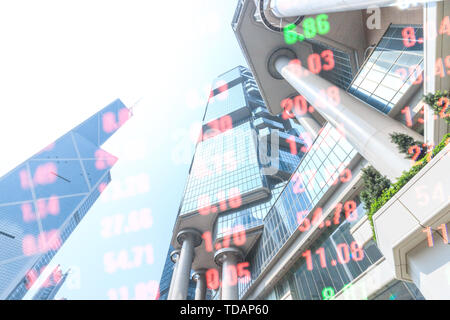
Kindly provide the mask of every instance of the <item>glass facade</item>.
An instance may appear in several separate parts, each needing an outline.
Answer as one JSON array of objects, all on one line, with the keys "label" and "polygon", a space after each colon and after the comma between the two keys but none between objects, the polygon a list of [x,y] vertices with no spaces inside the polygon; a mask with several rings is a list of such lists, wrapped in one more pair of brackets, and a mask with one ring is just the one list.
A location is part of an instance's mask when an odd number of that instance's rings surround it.
[{"label": "glass facade", "polygon": [[421,293],[415,285],[411,283],[400,281],[395,281],[385,289],[378,293],[372,300],[426,300]]},{"label": "glass facade", "polygon": [[201,142],[197,147],[191,171],[188,181],[181,209],[181,214],[194,212],[204,205],[211,205],[220,209],[219,201],[228,201],[238,194],[243,195],[254,191],[263,187],[265,183],[259,169],[258,159],[256,145],[253,136],[253,131],[250,123],[246,122],[234,128],[216,136]]},{"label": "glass facade", "polygon": [[[303,158],[289,181],[283,189],[264,219],[264,232],[245,260],[250,262],[251,281],[239,284],[240,298],[247,291],[293,234],[299,229],[302,233],[298,235],[300,240],[309,236],[308,231],[317,212],[321,209],[316,206],[330,187],[337,183],[336,179],[346,178],[346,168],[357,153],[342,135],[329,124],[326,124],[313,144],[311,149]],[[336,213],[339,209],[339,220],[335,219],[336,214],[320,227],[323,231],[302,254],[302,258],[298,259],[265,299],[286,299],[309,300],[330,299],[323,293],[331,291],[336,293],[343,289],[369,267],[380,259],[382,255],[374,241],[370,241],[364,248],[359,248],[350,232],[351,227],[366,214],[358,197],[336,206],[332,212]],[[401,287],[409,288],[413,295],[408,295],[402,291],[405,299],[420,299],[420,293],[414,285],[405,283]]]},{"label": "glass facade", "polygon": [[32,300],[53,300],[59,290],[64,283],[68,275],[68,271],[63,275],[58,265],[48,277],[37,293],[33,296]]},{"label": "glass facade", "polygon": [[247,259],[250,263],[251,281],[240,284],[240,293],[243,295],[293,233],[298,229],[297,212],[305,212],[307,216],[329,188],[334,184],[336,180],[357,153],[342,135],[328,123],[313,143],[311,150],[304,156],[289,182],[274,203],[264,220],[264,232]]},{"label": "glass facade", "polygon": [[337,86],[345,90],[349,87],[353,79],[352,66],[351,67],[350,56],[345,52],[340,50],[326,45],[318,41],[311,40],[307,40],[312,43],[312,49],[314,53],[320,54],[326,50],[330,50],[333,52],[334,64],[334,69],[327,71],[322,70],[319,74],[321,77],[331,82]]},{"label": "glass facade", "polygon": [[423,39],[423,30],[422,26],[414,25],[391,25],[358,74],[351,85],[349,92],[370,105],[385,113],[389,112],[411,86],[422,82],[423,58],[423,43],[416,42],[413,46],[409,47],[405,46],[405,42],[407,37],[402,35],[402,30],[409,27],[410,32],[418,39]]},{"label": "glass facade", "polygon": [[246,107],[246,102],[244,94],[244,89],[242,83],[238,83],[232,87],[225,89],[226,87],[220,92],[209,99],[208,104],[207,110],[205,115],[204,122],[208,122],[219,118],[225,115],[229,114],[242,108]]},{"label": "glass facade", "polygon": [[[296,154],[292,154],[286,139],[293,136],[299,144],[298,131],[293,128],[290,120],[285,120],[278,116],[270,115],[265,106],[249,69],[238,67],[222,75],[215,81],[221,85],[215,87],[207,105],[203,122],[203,136],[197,144],[179,213],[180,215],[217,213],[217,217],[212,229],[212,240],[216,241],[237,226],[242,227],[248,233],[261,226],[265,217],[303,155],[300,151]],[[264,136],[268,130],[269,134],[278,129],[278,134],[269,142]],[[272,165],[275,170],[263,170]],[[211,128],[215,129],[212,134],[208,132]]]},{"label": "glass facade", "polygon": [[57,140],[1,178],[0,183],[0,245],[2,249],[0,253],[0,299],[21,299],[39,275],[42,268],[49,263],[51,259],[95,201],[110,180],[110,169],[118,159],[99,147],[129,118],[129,111],[120,100],[116,100],[74,129]]},{"label": "glass facade", "polygon": [[272,192],[271,199],[260,204],[248,206],[247,208],[233,212],[221,214],[218,218],[215,224],[213,233],[217,239],[223,237],[230,232],[226,230],[233,230],[234,227],[241,226],[246,230],[262,225],[265,217],[274,203],[281,191],[287,182],[281,182],[271,188]]},{"label": "glass facade", "polygon": [[[297,258],[289,268],[284,267],[281,274],[277,275],[277,284],[266,295],[265,299],[292,299],[309,300],[332,299],[335,294],[346,289],[371,266],[382,259],[382,255],[374,241],[370,241],[361,249],[349,231],[365,214],[360,199],[353,191],[347,191],[340,203],[336,204],[329,217],[322,217],[322,207],[333,199],[333,186],[350,180],[351,174],[348,165],[358,162],[359,157],[356,151],[339,132],[329,124],[325,124],[311,148],[302,158],[299,165],[290,161],[288,152],[279,151],[279,168],[295,169],[288,181],[279,185],[275,197],[271,199],[269,211],[263,215],[260,236],[245,258],[249,263],[251,278],[247,283],[239,282],[239,297],[253,297],[252,292],[255,288],[259,292],[272,283],[269,279],[273,274],[266,273],[276,260],[285,257],[282,249],[293,241],[303,244],[302,252],[297,252]],[[303,64],[327,80],[384,113],[388,113],[400,100],[412,85],[420,85],[423,81],[423,31],[421,25],[395,25],[391,24],[359,71],[352,69],[353,50],[343,51],[313,39],[304,40],[312,47],[312,53]],[[424,299],[414,284],[398,281],[394,281],[369,299]],[[261,219],[250,210],[243,210],[219,216],[217,229],[229,228],[236,224],[233,220],[238,220],[243,224],[255,225]],[[277,125],[261,119],[254,125],[260,128],[259,134],[268,136]],[[243,13],[243,3],[239,0],[231,26],[236,30],[238,20]],[[334,61],[332,70],[324,70],[320,62],[321,58],[330,60],[331,55]],[[303,128],[292,125],[299,132],[303,132]],[[238,39],[244,41],[245,36],[240,33]],[[244,47],[250,43],[241,43]],[[258,110],[261,115],[265,110]],[[351,199],[346,198],[352,193]]]}]

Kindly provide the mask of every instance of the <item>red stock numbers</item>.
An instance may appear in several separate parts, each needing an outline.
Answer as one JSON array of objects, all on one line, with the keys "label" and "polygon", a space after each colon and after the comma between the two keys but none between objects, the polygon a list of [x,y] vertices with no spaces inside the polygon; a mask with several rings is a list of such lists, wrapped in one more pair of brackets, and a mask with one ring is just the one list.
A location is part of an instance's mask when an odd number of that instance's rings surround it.
[{"label": "red stock numbers", "polygon": [[417,85],[422,83],[423,81],[423,71],[421,67],[421,66],[416,64],[416,65],[411,65],[407,71],[406,68],[399,68],[395,70],[395,73],[399,75],[402,80],[402,81],[406,81],[408,78],[408,83],[411,85]]},{"label": "red stock numbers", "polygon": [[[435,67],[435,76],[440,76],[438,77],[443,78],[447,75],[450,75],[450,55],[449,55],[444,58],[439,58],[436,60]],[[445,70],[445,69],[447,70],[445,74]],[[444,64],[445,62],[445,66],[444,68]]]},{"label": "red stock numbers", "polygon": [[122,126],[130,117],[130,113],[128,109],[127,108],[123,108],[119,110],[118,115],[118,120],[117,122],[116,115],[114,112],[107,112],[102,115],[102,125],[104,132],[109,133],[110,133],[116,130]]},{"label": "red stock numbers", "polygon": [[234,187],[229,189],[227,197],[226,192],[222,190],[217,193],[217,197],[219,205],[211,205],[211,200],[208,194],[203,194],[198,197],[198,210],[201,215],[208,215],[211,213],[215,213],[224,211],[228,209],[233,209],[241,207],[242,201],[241,196],[238,187]]},{"label": "red stock numbers", "polygon": [[37,207],[37,212],[34,211],[32,203],[25,203],[21,205],[22,216],[24,222],[30,222],[35,221],[39,218],[41,220],[48,216],[46,215],[51,215],[55,216],[59,214],[60,211],[59,200],[57,196],[52,196],[48,199],[40,198],[42,199],[37,199],[36,203]]},{"label": "red stock numbers", "polygon": [[104,184],[99,186],[99,190],[102,194],[101,200],[105,202],[110,201],[120,200],[126,198],[132,197],[149,192],[150,187],[149,176],[145,172],[140,174],[126,177],[125,179],[116,179],[112,181],[110,187],[104,192],[106,185]]},{"label": "red stock numbers", "polygon": [[[305,186],[307,185],[314,189],[316,184],[315,177],[318,171],[319,170],[311,169],[309,170],[305,170],[302,172],[297,172],[293,174],[292,181],[294,182],[293,189],[294,194],[305,192]],[[325,181],[333,181],[332,185],[336,185],[339,181],[342,183],[346,183],[352,179],[352,174],[350,169],[346,168],[339,173],[336,171],[345,164],[341,163],[337,169],[334,165],[330,165],[322,168],[326,171],[321,173],[325,177]],[[323,181],[319,186],[321,189],[324,185]]]},{"label": "red stock numbers", "polygon": [[[334,258],[330,262],[332,266],[336,266],[338,261],[341,264],[345,264],[349,262],[351,257],[355,261],[361,261],[364,257],[364,252],[362,248],[361,249],[355,240],[350,245],[350,249],[347,243],[336,244],[337,262]],[[320,263],[321,268],[327,268],[327,262],[325,256],[325,250],[322,246],[314,252],[319,255]],[[306,260],[307,269],[311,271],[313,269],[312,254],[310,249],[301,254]]]},{"label": "red stock numbers", "polygon": [[53,229],[47,232],[43,231],[36,237],[30,234],[24,236],[22,240],[22,250],[25,256],[29,256],[37,254],[41,254],[46,252],[50,250],[55,250],[59,249],[62,243],[58,229]]},{"label": "red stock numbers", "polygon": [[[441,224],[437,229],[437,230],[441,230],[442,238],[442,239],[445,245],[449,243],[448,238],[447,225],[445,224]],[[427,234],[427,238],[428,244],[429,247],[433,247],[434,245],[431,226],[426,228],[422,230],[422,231]]]},{"label": "red stock numbers", "polygon": [[198,142],[201,141],[214,137],[217,135],[232,129],[233,128],[233,124],[232,119],[230,115],[226,115],[222,117],[209,122],[205,125],[209,128],[204,131],[203,133],[203,128],[201,133]]},{"label": "red stock numbers", "polygon": [[217,242],[213,249],[213,244],[211,232],[207,231],[203,233],[202,238],[205,242],[205,249],[207,252],[211,252],[214,250],[212,249],[219,250],[222,248],[228,248],[232,241],[235,246],[241,246],[245,244],[246,240],[246,233],[244,228],[242,225],[238,225],[232,228],[234,229],[228,228],[224,229],[222,233],[223,234],[223,239],[221,243]]},{"label": "red stock numbers", "polygon": [[[323,50],[320,54],[318,53],[313,53],[308,56],[307,61],[308,69],[301,70],[297,68],[294,72],[297,76],[302,77],[308,76],[311,73],[315,74],[319,74],[322,70],[324,71],[328,71],[332,70],[335,66],[335,61],[333,51],[329,50]],[[289,62],[289,66],[290,65],[302,66],[300,59],[294,59]]]},{"label": "red stock numbers", "polygon": [[[402,31],[403,43],[405,47],[412,47],[416,45],[417,44],[423,44],[425,40],[429,40],[425,38],[416,38],[415,32],[413,27],[405,27]],[[438,32],[441,35],[450,35],[450,23],[449,16],[445,16],[442,20],[440,24],[440,26]],[[426,30],[424,33],[427,34]]]},{"label": "red stock numbers", "polygon": [[[410,85],[417,85],[421,84],[424,80],[423,69],[418,65],[416,64],[409,67],[408,70],[405,68],[399,68],[395,70],[395,73],[399,75],[403,82],[407,80]],[[446,75],[450,75],[450,54],[444,58],[437,58],[435,65],[435,76],[438,76],[443,79]]]},{"label": "red stock numbers", "polygon": [[314,101],[313,105],[309,105],[307,101],[304,96],[298,95],[293,98],[286,98],[281,101],[280,105],[283,111],[282,116],[283,119],[293,119],[296,115],[301,117],[308,113],[313,113],[316,109],[314,106],[326,109],[328,104],[333,107],[338,105],[341,101],[340,97],[339,88],[336,86],[331,86],[326,89],[322,89],[320,90],[318,98]]},{"label": "red stock numbers", "polygon": [[98,149],[95,153],[95,158],[96,160],[95,165],[98,170],[103,170],[107,168],[111,167],[117,162],[118,158],[101,149]]},{"label": "red stock numbers", "polygon": [[301,211],[297,212],[297,221],[299,225],[298,229],[302,232],[306,232],[313,226],[318,226],[320,229],[326,227],[330,227],[332,224],[337,225],[340,223],[340,219],[342,211],[344,208],[345,218],[348,222],[356,221],[358,217],[357,206],[355,201],[351,200],[344,203],[338,203],[334,210],[334,215],[333,220],[322,221],[322,214],[323,210],[320,207],[315,210],[312,219],[306,218],[310,211]]},{"label": "red stock numbers", "polygon": [[[153,280],[149,280],[151,281],[137,283],[134,288],[134,300],[158,300],[160,296],[159,285],[158,281]],[[107,295],[110,300],[129,300],[129,290],[127,286],[123,286],[115,290],[114,288],[108,290]]]},{"label": "red stock numbers", "polygon": [[133,232],[137,232],[143,230],[151,228],[153,224],[153,219],[150,208],[143,208],[139,210],[134,210],[129,213],[125,215],[121,214],[118,214],[111,216],[106,217],[101,220],[101,235],[103,238],[107,238]]},{"label": "red stock numbers", "polygon": [[[59,283],[62,277],[62,273],[60,269],[59,268],[55,268],[52,272],[50,276],[45,280],[41,287],[47,288],[48,287],[56,285]],[[26,277],[26,281],[27,281],[25,286],[27,290],[30,289],[38,278],[40,274],[42,274],[47,266],[43,266],[40,270],[39,273],[35,270],[33,269],[27,272]]]},{"label": "red stock numbers", "polygon": [[27,189],[31,188],[32,185],[45,185],[54,183],[58,177],[57,172],[57,168],[56,164],[52,162],[49,162],[38,166],[35,171],[34,176],[28,173],[28,171],[24,169],[19,172],[19,175],[22,189],[26,190]]},{"label": "red stock numbers", "polygon": [[[438,100],[437,105],[442,108],[441,109],[439,113],[439,118],[443,118],[442,119],[446,118],[450,116],[450,109],[448,109],[449,103],[450,100],[446,97],[442,97]],[[406,124],[409,128],[413,126],[413,118],[411,109],[409,106],[405,106],[401,111],[401,113],[405,115],[405,120]],[[425,105],[423,105],[420,110],[420,114],[424,116],[425,110]],[[417,120],[418,123],[423,124],[424,122],[424,118],[420,116]],[[438,119],[438,115],[434,114],[434,120]]]},{"label": "red stock numbers", "polygon": [[[108,273],[115,273],[118,269],[123,270],[127,270],[137,268],[141,266],[144,263],[151,266],[154,262],[154,253],[152,245],[149,244],[144,246],[136,246],[131,248],[131,253],[130,255],[130,250],[121,250],[118,252],[106,252],[103,258],[105,271]],[[129,259],[132,254],[132,260]]]},{"label": "red stock numbers", "polygon": [[[306,132],[302,132],[299,137],[305,145],[300,148],[300,151],[305,153],[309,151],[312,146],[313,141],[310,133]],[[296,155],[298,154],[297,145],[295,136],[291,135],[285,140],[288,142],[290,149],[290,153]]]},{"label": "red stock numbers", "polygon": [[[245,268],[249,268],[249,262],[243,262],[236,265],[228,265],[226,269],[222,272],[226,272],[228,281],[225,285],[232,286],[237,285],[238,281],[241,283],[246,283],[251,280],[251,275],[250,271]],[[217,290],[222,284],[218,269],[212,268],[207,270],[205,275],[206,279],[207,287],[213,290]]]},{"label": "red stock numbers", "polygon": [[[298,116],[302,116],[308,113],[312,113],[315,111],[313,106],[308,104],[305,98],[301,95],[298,95],[293,98],[287,98],[281,101],[281,108],[283,109],[282,116],[283,119],[291,119],[295,117],[296,115]],[[293,107],[295,109],[292,111]]]},{"label": "red stock numbers", "polygon": [[218,80],[215,84],[214,87],[216,87],[216,89],[212,90],[211,86],[210,88],[211,88],[209,97],[208,102],[210,103],[214,102],[215,98],[219,100],[224,100],[228,98],[228,85],[226,81],[222,80]]},{"label": "red stock numbers", "polygon": [[[211,157],[206,158],[200,158],[196,161],[196,165],[194,173],[194,176],[201,179],[205,177],[214,175],[215,174],[220,174],[224,171],[227,172],[231,172],[237,169],[237,162],[234,150],[224,152],[223,154],[216,154]],[[213,170],[210,169],[211,165],[213,166]]]}]

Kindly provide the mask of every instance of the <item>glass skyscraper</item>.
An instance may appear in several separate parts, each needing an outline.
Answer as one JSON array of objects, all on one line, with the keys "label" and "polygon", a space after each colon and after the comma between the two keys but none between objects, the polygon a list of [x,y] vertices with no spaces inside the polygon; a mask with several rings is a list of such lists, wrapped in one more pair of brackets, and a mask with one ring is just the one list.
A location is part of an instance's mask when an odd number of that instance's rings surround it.
[{"label": "glass skyscraper", "polygon": [[[229,247],[238,248],[242,255],[246,255],[253,244],[261,237],[264,220],[302,157],[303,153],[307,148],[307,143],[301,139],[301,127],[291,119],[281,115],[273,116],[266,109],[251,73],[246,68],[239,66],[227,72],[215,79],[212,92],[204,114],[202,133],[196,148],[189,173],[175,228],[180,231],[179,223],[191,226],[201,227],[202,237],[205,241],[196,252],[196,260],[206,262],[201,268],[204,274],[216,269],[218,265],[212,264],[214,250],[225,250]],[[215,290],[213,295],[216,300],[220,294],[218,288],[208,284],[208,288]],[[307,196],[301,199],[303,205],[308,206],[311,200]],[[195,275],[198,271],[195,264],[192,269]],[[163,273],[164,282],[168,283],[167,279]],[[175,238],[171,246],[176,245]],[[172,299],[180,298],[174,295]],[[231,237],[233,241],[230,247]]]},{"label": "glass skyscraper", "polygon": [[120,100],[116,100],[70,131],[18,166],[0,179],[0,247],[0,299],[22,299],[39,275],[85,215],[107,185],[111,181],[110,170],[118,159],[99,147],[129,119],[130,112]]},{"label": "glass skyscraper", "polygon": [[[249,0],[239,0],[231,25],[272,117],[292,109],[300,126],[313,137],[311,144],[265,214],[261,234],[245,255],[250,280],[239,282],[239,299],[296,299],[300,300],[341,299],[421,299],[438,296],[435,292],[446,293],[435,285],[438,281],[423,282],[429,275],[428,263],[434,264],[434,276],[444,282],[443,272],[448,251],[437,249],[432,262],[420,259],[431,252],[424,249],[425,237],[420,235],[424,225],[414,222],[415,234],[408,230],[401,236],[400,226],[406,225],[406,215],[419,216],[422,210],[417,203],[408,207],[409,213],[401,218],[399,207],[406,206],[404,198],[392,208],[392,219],[389,224],[384,211],[377,212],[379,226],[369,218],[360,197],[364,188],[363,169],[370,165],[394,182],[411,167],[389,135],[397,131],[418,140],[439,142],[450,128],[430,112],[428,120],[419,116],[427,111],[423,101],[424,89],[435,88],[448,89],[440,80],[444,74],[442,60],[435,49],[448,44],[446,36],[436,36],[430,25],[424,29],[426,12],[436,14],[442,21],[427,21],[444,29],[448,5],[418,7],[410,10],[388,7],[381,8],[384,21],[374,26],[365,5],[356,1],[349,1],[349,9],[333,5],[333,0],[313,7],[299,1],[256,2]],[[285,99],[298,99],[302,105],[295,110]],[[427,217],[440,217],[437,211]],[[448,202],[439,204],[448,209]],[[417,254],[414,259],[406,252]],[[421,198],[410,194],[409,199]],[[437,174],[434,179],[443,181]],[[416,188],[410,185],[404,190]],[[447,217],[439,221],[445,224]]]},{"label": "glass skyscraper", "polygon": [[37,293],[33,296],[32,300],[53,300],[59,290],[66,280],[69,274],[69,270],[63,274],[58,265],[47,278],[41,286]]},{"label": "glass skyscraper", "polygon": [[[426,61],[426,30],[423,26],[423,8],[408,14],[395,7],[383,8],[385,19],[376,30],[364,24],[365,10],[301,16],[301,12],[311,10],[300,1],[268,6],[249,0],[240,0],[231,24],[251,71],[239,67],[217,78],[203,118],[203,137],[197,145],[170,245],[179,250],[171,299],[186,299],[187,281],[192,270],[197,275],[196,300],[205,300],[204,283],[214,291],[213,299],[288,299],[311,300],[348,299],[423,299],[447,292],[436,287],[437,280],[424,281],[429,270],[424,249],[430,255],[422,230],[429,220],[416,223],[424,210],[418,210],[421,195],[403,195],[416,187],[410,185],[395,199],[374,215],[368,215],[360,196],[365,187],[362,170],[370,165],[393,182],[412,166],[389,136],[394,132],[402,133],[420,141],[432,140],[438,143],[450,128],[444,123],[429,125],[434,120],[419,117],[420,107],[425,108],[421,88],[432,85],[437,73],[443,78],[444,71],[434,70],[433,57]],[[441,247],[433,252],[434,276],[444,282],[448,251]],[[295,37],[279,27],[288,23],[275,17],[288,8],[293,12],[299,6],[299,17],[286,13],[294,24],[299,41],[289,41],[286,35]],[[426,218],[433,216],[445,225],[447,220],[435,211]],[[401,217],[400,207],[410,210]],[[433,178],[445,184],[438,173]],[[429,44],[429,55],[436,53]],[[447,208],[449,204],[443,200],[440,205]],[[318,29],[311,33],[312,24]],[[443,17],[444,11],[441,7],[439,13]],[[434,121],[440,121],[435,112]]]}]

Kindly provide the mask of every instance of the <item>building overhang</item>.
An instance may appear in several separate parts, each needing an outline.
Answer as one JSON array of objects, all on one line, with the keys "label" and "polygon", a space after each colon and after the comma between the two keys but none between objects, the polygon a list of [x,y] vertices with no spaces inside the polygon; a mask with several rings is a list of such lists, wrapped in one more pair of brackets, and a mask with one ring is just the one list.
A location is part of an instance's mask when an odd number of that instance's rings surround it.
[{"label": "building overhang", "polygon": [[[373,220],[378,246],[385,257],[395,271],[396,278],[406,281],[413,281],[410,273],[408,255],[411,251],[429,240],[425,230],[429,227],[433,230],[437,230],[443,224],[447,224],[450,220],[450,197],[446,191],[450,189],[450,177],[447,173],[450,166],[450,144],[438,154],[405,185],[381,208],[374,214]],[[440,238],[434,241],[442,241]]]},{"label": "building overhang", "polygon": [[[297,94],[296,90],[289,85],[284,79],[275,79],[269,72],[267,65],[270,57],[275,50],[282,48],[289,48],[294,52],[303,65],[307,66],[307,58],[312,52],[312,44],[305,41],[296,43],[288,46],[285,42],[283,33],[268,30],[262,23],[258,22],[254,19],[254,15],[256,8],[255,4],[253,0],[245,0],[236,21],[234,30],[236,37],[249,66],[254,76],[266,105],[272,114],[279,114],[282,110],[280,104],[283,99]],[[353,67],[355,63],[354,55],[356,50],[362,55],[366,45],[366,40],[362,23],[362,15],[361,11],[352,11],[350,12],[334,13],[328,14],[328,20],[332,27],[328,34],[322,36],[318,35],[314,37],[314,39],[343,51],[349,54]],[[297,29],[299,33],[303,31],[299,25]]]},{"label": "building overhang", "polygon": [[[171,244],[174,248],[178,248],[181,246],[177,241],[177,233],[184,229],[191,228],[198,230],[202,233],[209,231],[212,233],[214,224],[218,217],[218,215],[223,213],[218,211],[214,213],[211,212],[207,215],[202,215],[197,211],[192,212],[178,216],[172,233]],[[201,269],[217,268],[217,266],[214,262],[214,252],[209,252],[206,250],[205,241],[203,241],[199,246],[195,248],[195,254],[192,266],[192,270]],[[257,190],[253,190],[245,194],[241,195],[242,201],[242,206],[268,198],[271,194],[270,190],[266,187],[262,187]],[[246,230],[246,234],[248,239],[243,247],[239,247],[246,253],[256,240],[254,236],[258,236],[257,229],[256,227],[255,230]],[[213,204],[213,206],[217,205],[219,208],[219,204]]]}]

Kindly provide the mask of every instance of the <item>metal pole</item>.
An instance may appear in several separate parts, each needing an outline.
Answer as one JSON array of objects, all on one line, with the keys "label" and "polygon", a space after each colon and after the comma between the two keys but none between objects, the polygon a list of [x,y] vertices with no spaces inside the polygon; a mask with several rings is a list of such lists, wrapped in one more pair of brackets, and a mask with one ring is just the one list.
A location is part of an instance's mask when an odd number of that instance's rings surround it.
[{"label": "metal pole", "polygon": [[[366,9],[371,6],[382,7],[386,7],[396,5],[409,4],[403,0],[319,0],[321,1],[313,0],[272,0],[270,3],[270,8],[275,16],[279,18],[295,17],[297,16],[318,14],[323,13],[327,13],[348,11]],[[425,0],[411,1],[408,3],[426,2]],[[440,1],[442,0],[435,0]]]},{"label": "metal pole", "polygon": [[171,255],[171,259],[174,263],[173,271],[172,272],[172,276],[167,299],[170,300],[172,296],[175,284],[175,279],[177,271],[176,272],[177,268],[178,263],[177,263],[179,258],[180,250],[175,250],[169,255]]},{"label": "metal pole", "polygon": [[[315,110],[336,128],[340,129],[355,149],[379,171],[393,180],[401,176],[402,172],[410,167],[411,163],[404,155],[400,154],[395,144],[391,142],[390,133],[397,132],[407,134],[416,140],[423,141],[423,137],[419,134],[383,113],[370,106],[317,75],[294,63],[289,64],[291,60],[283,55],[275,59],[275,68],[284,79],[311,103],[314,104]],[[332,87],[334,94],[331,98],[320,93],[321,89],[326,91]]]},{"label": "metal pole", "polygon": [[196,300],[205,300],[206,296],[206,290],[207,286],[206,285],[205,270],[198,270],[193,274],[193,278],[196,282],[195,299]]},{"label": "metal pole", "polygon": [[201,244],[201,234],[197,230],[191,229],[183,229],[177,236],[177,240],[182,246],[179,258],[177,264],[173,293],[169,300],[186,300],[187,296],[188,289],[190,277],[190,273],[193,260],[194,256],[194,248]]},{"label": "metal pole", "polygon": [[[236,266],[238,258],[235,254],[230,252],[225,254],[223,258],[222,271],[222,300],[238,300],[238,292],[237,277],[233,280],[234,276],[233,274],[235,271],[237,276]],[[233,283],[234,280],[236,280],[236,283]]]}]

